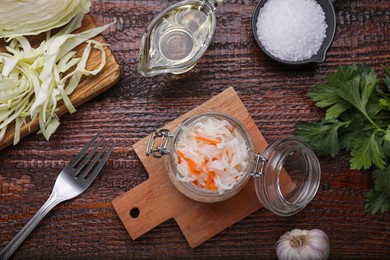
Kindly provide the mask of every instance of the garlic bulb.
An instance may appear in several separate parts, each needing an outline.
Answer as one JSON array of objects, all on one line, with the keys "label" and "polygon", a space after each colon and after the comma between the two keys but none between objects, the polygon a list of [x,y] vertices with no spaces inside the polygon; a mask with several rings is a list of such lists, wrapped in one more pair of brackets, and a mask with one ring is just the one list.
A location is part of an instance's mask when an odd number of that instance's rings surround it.
[{"label": "garlic bulb", "polygon": [[329,255],[330,249],[329,241],[328,237],[324,231],[318,229],[308,230],[293,229],[295,230],[284,233],[276,243],[276,253],[279,260],[293,260],[297,259],[302,260],[308,259],[313,260],[318,260],[327,259]]}]

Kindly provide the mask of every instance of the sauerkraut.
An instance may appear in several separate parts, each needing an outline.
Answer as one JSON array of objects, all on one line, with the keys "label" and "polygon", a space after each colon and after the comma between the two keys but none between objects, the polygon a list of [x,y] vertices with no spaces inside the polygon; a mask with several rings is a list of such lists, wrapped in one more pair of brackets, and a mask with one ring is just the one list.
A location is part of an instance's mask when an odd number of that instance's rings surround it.
[{"label": "sauerkraut", "polygon": [[222,193],[233,188],[235,184],[243,178],[249,162],[249,148],[242,134],[230,123],[226,120],[205,116],[200,119],[189,126],[182,126],[182,132],[177,141],[176,147],[176,151],[174,155],[177,163],[177,168],[180,173],[177,176],[178,180],[184,182],[190,182],[198,187],[217,192]]}]

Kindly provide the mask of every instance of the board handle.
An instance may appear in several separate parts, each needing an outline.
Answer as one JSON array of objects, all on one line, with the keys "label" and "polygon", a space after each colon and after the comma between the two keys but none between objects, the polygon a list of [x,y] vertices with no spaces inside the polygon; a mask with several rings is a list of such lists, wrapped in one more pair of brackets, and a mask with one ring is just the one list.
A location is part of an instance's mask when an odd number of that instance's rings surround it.
[{"label": "board handle", "polygon": [[132,239],[136,239],[160,224],[171,218],[172,218],[171,208],[165,206],[169,204],[168,192],[164,189],[164,185],[160,185],[152,179],[148,179],[131,190],[113,200],[112,203],[118,215],[126,228]]}]

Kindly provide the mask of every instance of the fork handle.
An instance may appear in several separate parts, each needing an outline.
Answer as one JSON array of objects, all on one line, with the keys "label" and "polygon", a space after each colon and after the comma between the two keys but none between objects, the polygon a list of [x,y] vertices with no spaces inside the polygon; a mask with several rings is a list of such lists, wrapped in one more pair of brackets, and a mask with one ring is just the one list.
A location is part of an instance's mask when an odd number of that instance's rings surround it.
[{"label": "fork handle", "polygon": [[48,212],[58,204],[64,200],[59,199],[54,189],[52,193],[44,204],[36,213],[33,217],[19,232],[7,245],[6,247],[1,250],[0,255],[0,260],[5,260],[9,259],[14,252],[30,233],[45,216]]}]

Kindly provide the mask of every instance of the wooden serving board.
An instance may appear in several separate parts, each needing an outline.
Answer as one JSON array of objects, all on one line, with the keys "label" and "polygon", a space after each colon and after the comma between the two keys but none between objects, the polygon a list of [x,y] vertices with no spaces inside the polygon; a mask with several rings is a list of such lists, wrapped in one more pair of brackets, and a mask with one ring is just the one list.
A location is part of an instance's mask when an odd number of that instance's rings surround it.
[{"label": "wooden serving board", "polygon": [[[216,203],[203,203],[192,200],[181,194],[173,185],[168,176],[163,159],[158,159],[146,156],[145,151],[147,136],[132,146],[145,167],[149,175],[149,179],[131,190],[114,199],[112,203],[116,211],[131,237],[136,239],[163,222],[169,219],[174,218],[191,247],[194,248],[225,229],[262,207],[256,195],[252,178],[241,192],[235,196],[225,201]],[[180,117],[163,127],[172,130],[181,122],[193,115],[210,111],[226,113],[238,119],[248,130],[254,142],[256,152],[261,152],[266,148],[267,143],[234,89],[230,87],[225,91]],[[289,188],[292,183],[288,175],[281,179],[282,186]]]},{"label": "wooden serving board", "polygon": [[[117,83],[120,78],[120,67],[108,46],[104,47],[106,54],[106,64],[102,71],[95,76],[92,75],[87,77],[83,76],[78,86],[70,96],[70,99],[76,108],[101,93],[105,91]],[[100,51],[92,49],[87,65],[87,69],[94,69],[98,67],[100,63],[101,55]],[[14,133],[14,127],[12,126],[7,129],[5,137],[0,143],[0,150],[13,143]],[[81,32],[96,27],[90,15],[86,15],[83,20],[81,28],[80,28],[74,32]],[[34,120],[30,126],[30,132],[26,125],[22,126],[20,134],[21,138],[37,130],[39,126],[38,120]],[[37,36],[33,36],[28,38],[32,46],[34,47],[38,46],[45,38],[45,34],[41,34]],[[61,101],[58,106],[59,111],[56,113],[59,117],[68,112],[66,107]],[[76,47],[77,54],[80,58],[86,45],[85,43]],[[101,34],[93,38],[93,39],[102,43],[107,43]],[[0,51],[4,53],[6,45],[4,41],[0,39]]]}]

